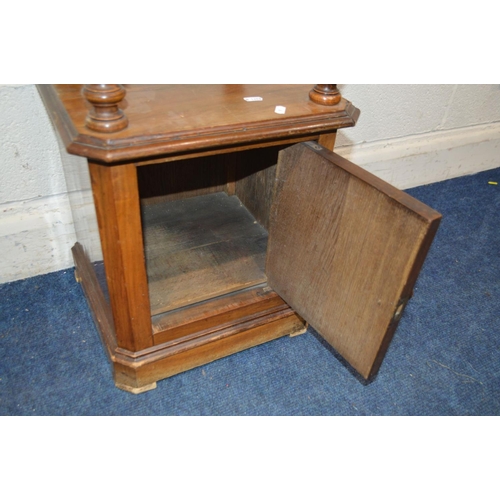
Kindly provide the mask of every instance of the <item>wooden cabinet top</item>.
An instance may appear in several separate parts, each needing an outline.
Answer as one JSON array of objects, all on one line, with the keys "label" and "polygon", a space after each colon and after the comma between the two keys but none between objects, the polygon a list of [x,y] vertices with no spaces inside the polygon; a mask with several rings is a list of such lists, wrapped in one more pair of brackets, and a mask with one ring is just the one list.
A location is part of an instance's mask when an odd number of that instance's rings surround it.
[{"label": "wooden cabinet top", "polygon": [[38,85],[38,89],[53,123],[60,135],[68,152],[100,162],[110,163],[215,150],[229,150],[264,143],[283,143],[316,138],[320,134],[330,133],[340,128],[354,126],[360,112],[348,101],[342,98],[338,104],[327,106],[312,102],[308,94],[315,85],[273,85],[269,84],[247,85],[171,85],[145,84],[123,85],[126,95],[119,105],[128,120],[126,128],[117,132],[107,133],[91,130],[85,123],[92,106],[83,95],[83,85],[57,85]]}]

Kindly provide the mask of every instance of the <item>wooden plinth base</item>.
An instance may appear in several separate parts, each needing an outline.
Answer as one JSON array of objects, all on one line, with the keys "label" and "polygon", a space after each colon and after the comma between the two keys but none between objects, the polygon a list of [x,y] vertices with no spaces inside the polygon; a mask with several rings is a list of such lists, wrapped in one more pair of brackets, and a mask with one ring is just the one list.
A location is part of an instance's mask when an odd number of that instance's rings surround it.
[{"label": "wooden plinth base", "polygon": [[72,250],[75,263],[75,274],[82,287],[113,369],[115,385],[120,389],[136,394],[155,389],[157,381],[205,364],[221,358],[280,337],[304,332],[306,328],[304,320],[288,307],[274,308],[267,313],[240,318],[234,322],[198,332],[195,338],[179,339],[153,346],[138,352],[131,352],[119,347],[113,324],[111,309],[91,263],[81,245],[77,243]]}]

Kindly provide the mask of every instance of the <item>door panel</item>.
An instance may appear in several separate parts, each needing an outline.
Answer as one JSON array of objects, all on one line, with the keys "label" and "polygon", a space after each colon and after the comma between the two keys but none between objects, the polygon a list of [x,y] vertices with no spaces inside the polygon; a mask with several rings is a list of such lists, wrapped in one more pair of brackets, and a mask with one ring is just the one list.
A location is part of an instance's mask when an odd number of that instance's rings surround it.
[{"label": "door panel", "polygon": [[301,143],[282,151],[279,157],[276,188],[271,216],[266,271],[269,285],[365,378],[374,375],[379,367],[406,303],[410,297],[417,277],[440,221],[440,214],[410,196],[315,143]]}]

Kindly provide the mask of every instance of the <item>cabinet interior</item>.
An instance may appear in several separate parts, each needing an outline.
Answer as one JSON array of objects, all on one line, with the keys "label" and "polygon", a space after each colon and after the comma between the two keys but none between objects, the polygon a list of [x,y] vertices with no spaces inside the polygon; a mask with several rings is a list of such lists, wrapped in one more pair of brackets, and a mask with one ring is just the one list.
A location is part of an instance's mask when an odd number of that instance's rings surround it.
[{"label": "cabinet interior", "polygon": [[217,315],[251,305],[252,313],[261,301],[279,302],[279,298],[268,289],[265,269],[269,221],[275,181],[277,160],[280,147],[271,147],[164,163],[140,166],[137,171],[141,205],[143,233],[153,329],[156,333],[178,324],[195,321],[198,316],[207,320],[207,313]]}]

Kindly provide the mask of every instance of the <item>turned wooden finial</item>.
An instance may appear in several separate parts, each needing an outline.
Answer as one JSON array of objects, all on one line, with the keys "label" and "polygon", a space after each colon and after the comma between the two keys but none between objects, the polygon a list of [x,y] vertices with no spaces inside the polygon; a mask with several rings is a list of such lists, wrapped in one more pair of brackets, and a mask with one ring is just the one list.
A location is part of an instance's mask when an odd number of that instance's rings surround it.
[{"label": "turned wooden finial", "polygon": [[312,101],[318,104],[330,106],[334,105],[340,102],[341,96],[336,84],[318,84],[310,91],[309,96]]},{"label": "turned wooden finial", "polygon": [[87,116],[85,124],[90,129],[95,131],[108,133],[120,131],[128,126],[128,120],[118,105],[125,97],[126,91],[122,85],[116,84],[85,84],[82,91],[83,95],[92,106]]}]

